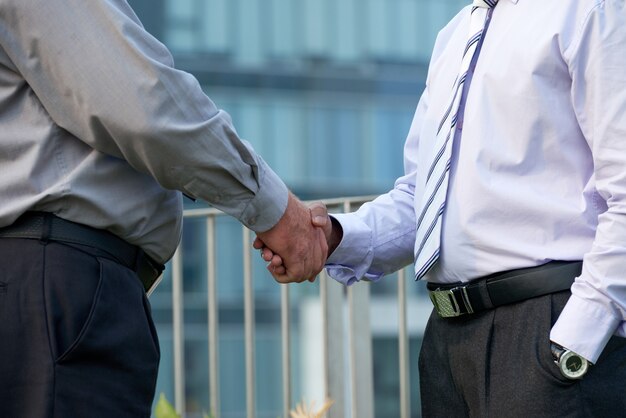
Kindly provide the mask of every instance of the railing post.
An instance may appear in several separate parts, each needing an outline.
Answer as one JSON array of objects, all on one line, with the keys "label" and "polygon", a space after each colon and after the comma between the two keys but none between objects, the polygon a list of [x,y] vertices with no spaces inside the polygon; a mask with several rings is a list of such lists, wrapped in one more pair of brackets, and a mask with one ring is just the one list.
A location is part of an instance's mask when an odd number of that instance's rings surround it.
[{"label": "railing post", "polygon": [[283,395],[283,416],[288,418],[292,402],[291,387],[292,382],[291,377],[291,346],[290,341],[291,337],[290,326],[289,285],[283,285],[280,285],[281,291],[281,330],[282,352],[282,373]]},{"label": "railing post", "polygon": [[410,379],[409,344],[407,318],[406,269],[403,269],[398,272],[398,315],[399,319],[398,324],[399,328],[398,333],[399,378],[400,380],[400,418],[410,418],[411,413],[410,400]]},{"label": "railing post", "polygon": [[255,418],[255,411],[256,407],[255,400],[255,325],[254,291],[252,278],[251,243],[250,232],[247,228],[243,227],[243,256],[244,278],[244,322],[245,344],[246,382],[246,398],[247,418]]},{"label": "railing post", "polygon": [[185,394],[184,346],[184,314],[182,276],[182,244],[175,252],[172,263],[173,268],[172,277],[172,311],[174,371],[175,409],[181,417],[185,416],[186,403]]},{"label": "railing post", "polygon": [[350,346],[349,355],[351,362],[351,383],[352,391],[351,396],[352,418],[374,418],[374,399],[373,383],[372,340],[369,311],[370,293],[370,285],[364,282],[348,288],[349,324]]},{"label": "railing post", "polygon": [[325,271],[320,276],[320,295],[322,307],[323,334],[324,338],[323,344],[326,396],[335,402],[328,412],[328,418],[345,418],[345,405],[344,351],[343,296],[343,286],[329,277]]},{"label": "railing post", "polygon": [[[372,337],[369,311],[370,303],[370,289],[369,284],[364,282],[355,285],[348,288],[348,297],[349,319],[348,324],[350,339],[350,348],[349,353],[351,368],[351,410],[353,418],[374,418],[373,362],[372,357]],[[352,203],[349,199],[343,202],[343,212],[347,213],[353,210]]]},{"label": "railing post", "polygon": [[218,332],[219,322],[219,312],[217,296],[217,285],[216,268],[215,215],[209,215],[207,218],[207,226],[206,230],[207,236],[207,301],[208,345],[209,381],[209,388],[210,410],[212,417],[219,418],[220,414],[219,393],[219,336]]}]

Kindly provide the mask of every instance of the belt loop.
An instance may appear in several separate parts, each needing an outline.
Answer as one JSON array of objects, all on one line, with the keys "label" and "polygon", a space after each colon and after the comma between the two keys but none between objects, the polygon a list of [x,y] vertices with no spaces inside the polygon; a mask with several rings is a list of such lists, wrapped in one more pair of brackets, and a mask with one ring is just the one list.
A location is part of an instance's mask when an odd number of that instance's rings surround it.
[{"label": "belt loop", "polygon": [[49,213],[45,213],[44,212],[42,221],[43,221],[41,233],[40,242],[41,244],[46,245],[49,241],[51,235],[52,227],[52,217]]},{"label": "belt loop", "polygon": [[487,288],[487,280],[483,280],[478,282],[478,292],[480,296],[482,302],[486,309],[490,309],[494,307],[493,303],[490,296],[489,292]]}]

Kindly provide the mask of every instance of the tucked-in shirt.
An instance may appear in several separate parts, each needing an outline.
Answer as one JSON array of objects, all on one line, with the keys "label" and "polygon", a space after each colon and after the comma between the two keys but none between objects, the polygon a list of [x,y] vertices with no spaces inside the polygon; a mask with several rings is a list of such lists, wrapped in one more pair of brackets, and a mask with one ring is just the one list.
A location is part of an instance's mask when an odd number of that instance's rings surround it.
[{"label": "tucked-in shirt", "polygon": [[180,239],[182,208],[181,191],[192,197],[202,199],[233,216],[255,231],[268,230],[280,219],[287,205],[287,188],[248,143],[239,138],[227,113],[218,109],[204,93],[195,78],[174,68],[171,55],[163,45],[147,33],[125,0],[1,0],[0,8],[0,226],[8,225],[26,211],[34,210],[52,212],[63,218],[107,230],[142,248],[157,261],[163,262],[170,258]]},{"label": "tucked-in shirt", "polygon": [[[623,1],[611,0],[570,1],[500,0],[494,11],[467,96],[464,120],[454,145],[447,204],[443,218],[441,258],[426,278],[437,283],[464,282],[497,272],[540,265],[552,260],[583,260],[583,271],[572,286],[572,296],[551,332],[551,339],[595,362],[611,335],[626,336],[626,21],[626,7]],[[398,179],[393,189],[352,215],[337,215],[344,229],[344,239],[329,261],[329,273],[347,285],[363,278],[374,280],[411,262],[415,255],[416,211],[420,206],[438,124],[447,106],[468,34],[470,7],[463,9],[439,34],[434,48],[425,90],[418,104],[405,146],[404,155],[405,175]]]}]

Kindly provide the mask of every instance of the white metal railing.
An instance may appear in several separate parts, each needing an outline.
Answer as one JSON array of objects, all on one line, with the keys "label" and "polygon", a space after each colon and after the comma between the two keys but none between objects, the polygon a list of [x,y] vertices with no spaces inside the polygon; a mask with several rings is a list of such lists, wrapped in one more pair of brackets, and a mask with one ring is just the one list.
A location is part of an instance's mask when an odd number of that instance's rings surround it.
[{"label": "white metal railing", "polygon": [[[370,286],[362,284],[346,288],[322,272],[320,283],[320,301],[322,309],[325,395],[335,402],[328,414],[328,418],[345,418],[348,410],[352,418],[374,418],[374,404],[372,358],[372,338],[369,318]],[[219,332],[216,263],[216,218],[225,215],[216,209],[191,209],[184,212],[186,218],[206,218],[207,250],[206,259],[207,263],[208,339],[209,344],[208,363],[210,413],[213,417],[220,418],[219,370],[220,356],[218,350]],[[255,325],[254,292],[252,272],[252,255],[257,253],[251,248],[252,233],[242,225],[243,243],[242,251],[244,296],[244,311],[246,418],[255,418]],[[183,274],[182,264],[184,255],[180,246],[172,260],[173,357],[174,367],[174,402],[177,412],[184,417],[185,413],[184,325]],[[407,297],[405,272],[400,270],[397,282],[398,317],[399,377],[401,418],[409,418],[411,414],[410,408],[409,341],[407,322]],[[289,410],[293,407],[292,390],[290,311],[290,285],[281,285],[281,328],[283,416],[289,418]],[[330,212],[351,212],[366,202],[372,200],[373,196],[323,200]],[[345,355],[344,344],[347,332],[350,356]],[[341,320],[346,304],[348,312],[348,324]],[[350,376],[345,375],[345,369],[350,369]]]}]

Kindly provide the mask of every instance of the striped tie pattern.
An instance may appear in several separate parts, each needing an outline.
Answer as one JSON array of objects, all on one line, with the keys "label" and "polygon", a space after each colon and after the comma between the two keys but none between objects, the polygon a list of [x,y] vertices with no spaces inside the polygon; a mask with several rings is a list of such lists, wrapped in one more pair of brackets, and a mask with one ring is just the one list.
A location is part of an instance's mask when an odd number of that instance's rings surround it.
[{"label": "striped tie pattern", "polygon": [[489,9],[494,7],[498,0],[474,0],[471,12],[469,39],[465,48],[458,77],[455,81],[450,103],[439,124],[435,142],[434,153],[431,165],[427,173],[426,182],[421,208],[417,221],[417,257],[415,263],[415,273],[416,280],[421,279],[435,263],[439,259],[442,222],[442,217],[445,207],[451,161],[452,149],[461,100],[470,65],[477,57],[474,57],[482,38],[487,19]]}]

